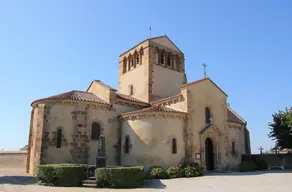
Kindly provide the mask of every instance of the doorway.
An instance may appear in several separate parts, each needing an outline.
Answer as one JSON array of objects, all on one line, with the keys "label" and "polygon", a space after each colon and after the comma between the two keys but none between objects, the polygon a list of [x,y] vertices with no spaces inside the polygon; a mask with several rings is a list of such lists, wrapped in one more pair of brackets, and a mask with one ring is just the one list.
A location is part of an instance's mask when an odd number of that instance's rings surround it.
[{"label": "doorway", "polygon": [[212,140],[210,138],[206,138],[205,143],[205,158],[207,170],[210,171],[214,170],[214,148]]}]

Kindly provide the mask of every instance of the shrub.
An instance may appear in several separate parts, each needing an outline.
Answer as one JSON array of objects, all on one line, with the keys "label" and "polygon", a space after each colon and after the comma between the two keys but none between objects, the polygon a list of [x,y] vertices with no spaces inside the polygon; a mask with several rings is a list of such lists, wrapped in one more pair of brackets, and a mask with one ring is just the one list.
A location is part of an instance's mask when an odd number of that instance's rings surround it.
[{"label": "shrub", "polygon": [[94,165],[85,165],[85,176],[87,179],[91,177],[94,177],[95,175],[96,166]]},{"label": "shrub", "polygon": [[189,162],[191,163],[184,163],[182,166],[185,178],[186,177],[193,177],[202,176],[203,174],[203,169],[199,164],[194,162]]},{"label": "shrub", "polygon": [[266,170],[268,169],[268,165],[266,161],[259,156],[247,155],[243,155],[242,157],[242,161],[249,161],[247,162],[253,161],[256,165],[257,166],[257,170]]},{"label": "shrub", "polygon": [[177,165],[175,166],[171,166],[166,170],[166,174],[168,178],[177,178],[182,177],[184,176],[184,172],[182,167],[181,165]]},{"label": "shrub", "polygon": [[257,170],[267,170],[268,169],[268,165],[266,161],[260,158],[255,158],[255,163],[257,167]]},{"label": "shrub", "polygon": [[199,167],[201,166],[197,163],[193,162],[186,162],[188,163],[184,163],[182,164],[182,168],[184,168],[188,166],[195,167]]},{"label": "shrub", "polygon": [[203,171],[202,167],[196,167],[188,165],[183,168],[184,172],[184,176],[187,177],[196,177],[201,176],[203,175]]},{"label": "shrub", "polygon": [[144,181],[144,167],[142,166],[137,166],[135,167],[113,167],[97,168],[96,171],[96,182],[98,187],[119,188],[131,188],[140,187],[143,185]]},{"label": "shrub", "polygon": [[49,164],[45,165],[39,165],[37,171],[37,178],[41,184],[53,186],[81,186],[82,182],[85,178],[84,171],[85,173],[85,166],[81,165],[73,164]]},{"label": "shrub", "polygon": [[147,174],[146,178],[149,179],[164,179],[166,177],[166,173],[164,169],[162,167],[156,166],[154,166],[150,168]]},{"label": "shrub", "polygon": [[257,170],[257,166],[254,161],[242,161],[239,165],[239,171],[242,172],[246,172],[255,171]]}]

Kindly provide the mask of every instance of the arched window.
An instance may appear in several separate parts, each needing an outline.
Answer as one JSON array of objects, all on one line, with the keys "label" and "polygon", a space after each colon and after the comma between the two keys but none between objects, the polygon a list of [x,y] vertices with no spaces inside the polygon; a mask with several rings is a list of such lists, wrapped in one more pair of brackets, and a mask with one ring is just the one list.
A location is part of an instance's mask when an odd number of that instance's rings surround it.
[{"label": "arched window", "polygon": [[143,51],[143,47],[141,47],[139,53],[138,57],[139,55],[139,65],[142,65],[142,61]]},{"label": "arched window", "polygon": [[124,151],[127,155],[129,153],[130,149],[130,139],[128,135],[126,138],[125,136],[125,142],[124,149],[125,149]]},{"label": "arched window", "polygon": [[160,57],[160,64],[164,65],[165,64],[164,59],[164,52],[161,52]]},{"label": "arched window", "polygon": [[91,131],[91,140],[99,140],[100,134],[100,128],[101,130],[100,125],[100,124],[95,122],[93,124],[92,122]]},{"label": "arched window", "polygon": [[126,73],[127,69],[127,59],[125,57],[123,60],[123,73]]},{"label": "arched window", "polygon": [[62,142],[62,129],[59,128],[57,132],[57,139],[56,148],[61,148]]},{"label": "arched window", "polygon": [[177,142],[175,138],[173,138],[172,141],[172,154],[177,154]]},{"label": "arched window", "polygon": [[133,95],[134,93],[134,87],[131,83],[131,85],[129,85],[129,95]]},{"label": "arched window", "polygon": [[132,55],[130,54],[127,58],[127,71],[130,71],[131,69],[131,61]]},{"label": "arched window", "polygon": [[171,67],[171,59],[169,55],[167,58],[167,66]]},{"label": "arched window", "polygon": [[135,67],[134,66],[134,57],[132,55],[131,60],[131,68]]},{"label": "arched window", "polygon": [[140,55],[136,54],[136,65],[139,65],[140,63]]},{"label": "arched window", "polygon": [[232,155],[235,155],[236,151],[235,150],[235,143],[236,142],[232,141]]},{"label": "arched window", "polygon": [[205,120],[206,124],[212,123],[211,122],[211,115],[210,110],[207,106],[205,109]]},{"label": "arched window", "polygon": [[177,71],[181,71],[180,60],[178,56],[176,58],[176,67]]}]

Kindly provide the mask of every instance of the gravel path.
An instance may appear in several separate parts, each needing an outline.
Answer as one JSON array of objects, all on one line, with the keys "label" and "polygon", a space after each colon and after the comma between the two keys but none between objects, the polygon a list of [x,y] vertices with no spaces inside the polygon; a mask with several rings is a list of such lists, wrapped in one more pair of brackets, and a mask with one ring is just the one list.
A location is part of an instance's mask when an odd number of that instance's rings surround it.
[{"label": "gravel path", "polygon": [[[292,172],[274,171],[272,172],[258,172],[245,174],[239,173],[212,174],[207,176],[196,178],[186,178],[167,180],[155,180],[151,181],[142,189],[132,189],[132,191],[169,191],[167,192],[176,191],[184,191],[207,192],[273,192],[277,191],[282,192],[291,192],[292,188]],[[129,191],[129,189],[122,189],[118,190],[110,189],[86,188],[73,188],[51,187],[40,186],[35,184],[35,178],[25,174],[23,170],[17,169],[0,168],[0,192],[92,192],[115,191]]]}]

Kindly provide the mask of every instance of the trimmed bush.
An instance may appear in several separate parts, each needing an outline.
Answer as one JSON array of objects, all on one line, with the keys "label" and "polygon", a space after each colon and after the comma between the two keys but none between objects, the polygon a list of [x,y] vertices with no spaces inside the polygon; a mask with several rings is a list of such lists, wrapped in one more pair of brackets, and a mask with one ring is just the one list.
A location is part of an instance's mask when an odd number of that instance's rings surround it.
[{"label": "trimmed bush", "polygon": [[70,164],[48,164],[46,165],[39,165],[37,171],[37,178],[41,184],[52,186],[67,186],[65,187],[74,186],[81,186],[82,182],[85,178],[85,167],[84,165]]},{"label": "trimmed bush", "polygon": [[97,187],[101,187],[101,188],[105,187],[110,188],[134,188],[143,186],[144,182],[144,167],[142,166],[137,166],[135,167],[113,167],[97,168],[96,171],[96,179]]},{"label": "trimmed bush", "polygon": [[177,165],[175,166],[171,166],[166,170],[166,174],[168,178],[179,178],[184,176],[184,172],[182,167],[181,165]]},{"label": "trimmed bush", "polygon": [[266,161],[260,158],[255,158],[255,163],[257,167],[257,170],[267,170],[268,169],[268,165]]},{"label": "trimmed bush", "polygon": [[148,179],[162,179],[166,178],[166,174],[165,170],[161,167],[157,166],[152,166],[149,170],[146,177]]},{"label": "trimmed bush", "polygon": [[249,161],[247,162],[253,161],[256,165],[257,166],[257,170],[266,170],[268,169],[268,165],[266,161],[259,156],[251,155],[242,155],[242,161]]},{"label": "trimmed bush", "polygon": [[239,165],[239,171],[242,172],[248,172],[255,171],[257,170],[257,166],[255,162],[253,161],[242,161]]}]

